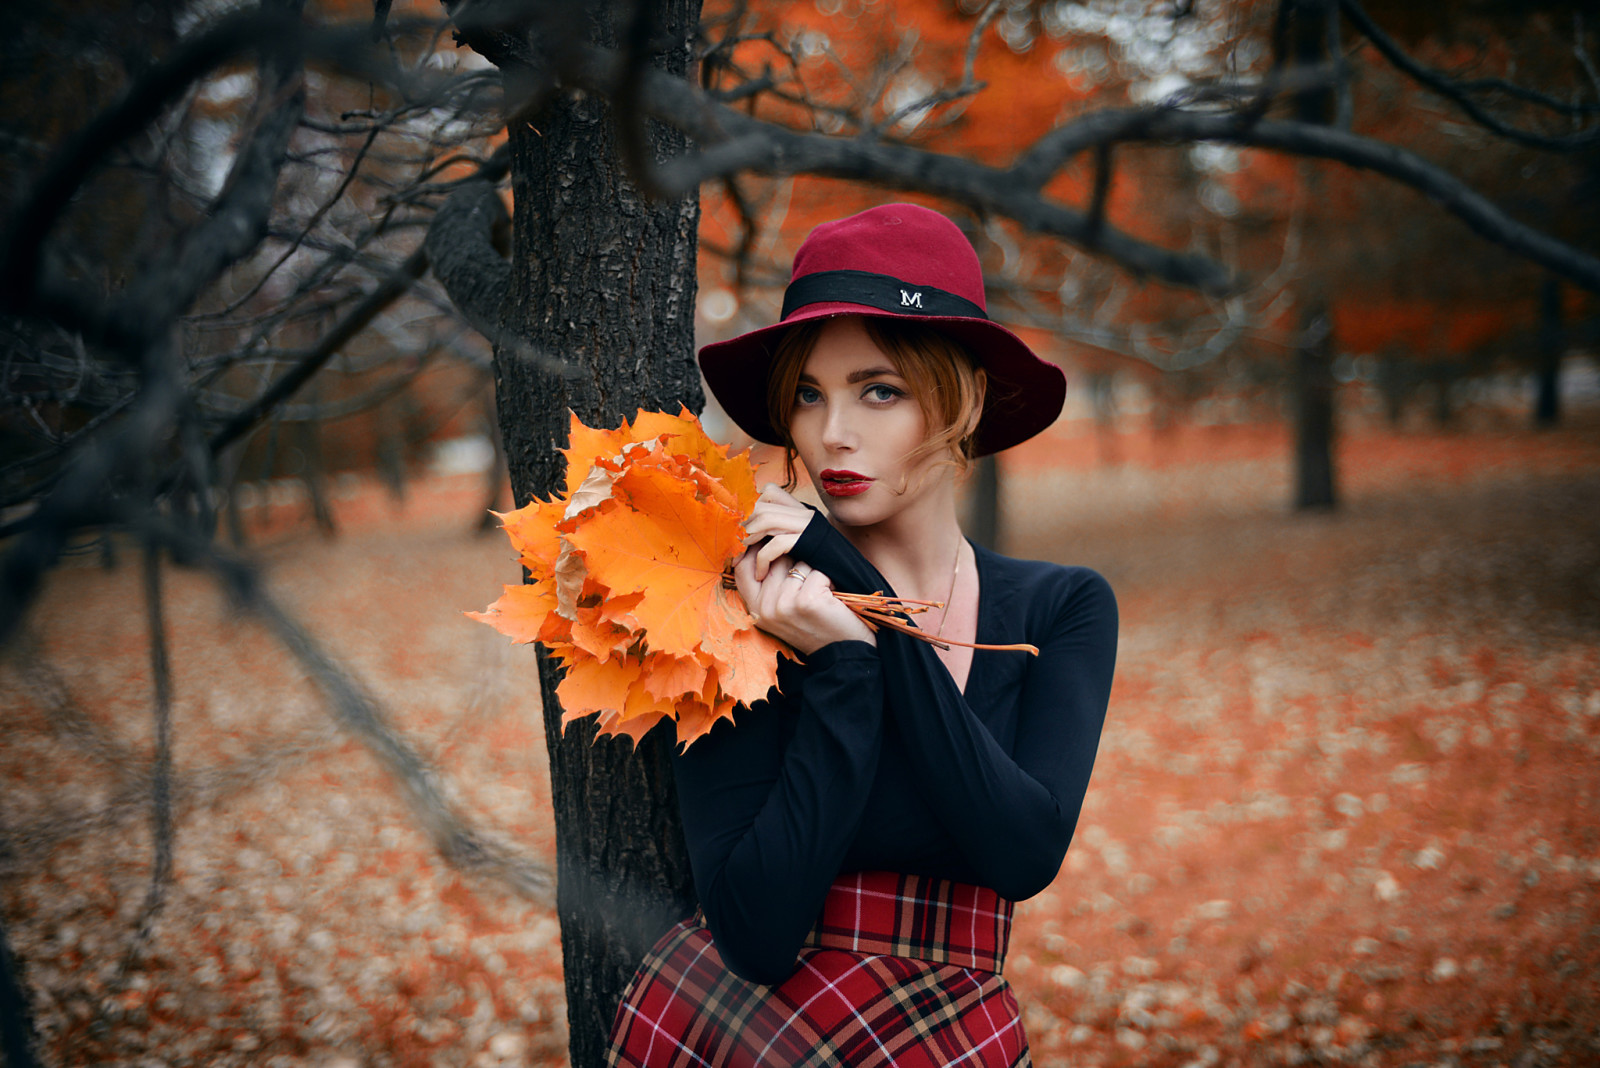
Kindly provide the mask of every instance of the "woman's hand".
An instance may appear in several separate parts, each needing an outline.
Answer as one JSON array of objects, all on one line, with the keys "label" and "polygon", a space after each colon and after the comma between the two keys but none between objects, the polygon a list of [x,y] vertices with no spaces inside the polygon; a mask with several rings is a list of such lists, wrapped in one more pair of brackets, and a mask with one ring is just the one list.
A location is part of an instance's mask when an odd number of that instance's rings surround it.
[{"label": "woman's hand", "polygon": [[750,517],[745,522],[746,536],[744,542],[747,549],[754,546],[755,581],[765,582],[773,565],[780,557],[786,557],[814,515],[811,509],[777,485],[769,483],[762,490]]},{"label": "woman's hand", "polygon": [[779,556],[766,562],[764,578],[757,578],[757,568],[761,566],[761,550],[749,549],[736,562],[734,573],[739,592],[759,628],[783,640],[803,655],[808,655],[833,642],[858,639],[876,645],[873,634],[863,621],[833,595],[831,584],[826,575],[787,556]]}]

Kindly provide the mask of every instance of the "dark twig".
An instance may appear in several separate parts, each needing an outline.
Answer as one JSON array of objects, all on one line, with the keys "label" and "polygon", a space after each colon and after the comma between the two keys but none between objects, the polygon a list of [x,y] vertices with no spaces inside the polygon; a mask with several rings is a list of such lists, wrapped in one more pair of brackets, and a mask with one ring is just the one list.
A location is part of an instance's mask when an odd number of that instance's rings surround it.
[{"label": "dark twig", "polygon": [[1544,266],[1587,290],[1600,291],[1600,259],[1516,220],[1449,171],[1406,149],[1328,126],[1292,121],[1242,122],[1238,116],[1159,108],[1102,110],[1051,132],[1020,158],[1007,176],[996,176],[996,183],[1020,177],[1029,187],[1041,183],[1079,152],[1107,143],[1215,141],[1334,161],[1353,168],[1370,170],[1419,191],[1488,240]]},{"label": "dark twig", "polygon": [[33,185],[31,194],[21,198],[7,226],[0,269],[0,297],[11,307],[24,306],[33,292],[41,243],[92,169],[124,138],[145,127],[164,109],[208,73],[241,54],[264,47],[287,47],[299,38],[299,19],[281,10],[264,8],[226,17],[204,32],[180,43],[169,57],[135,82],[120,102],[102,112],[63,145]]},{"label": "dark twig", "polygon": [[143,577],[153,685],[153,710],[155,749],[149,778],[151,806],[150,813],[153,859],[150,880],[139,918],[110,986],[112,992],[119,991],[140,953],[150,940],[156,920],[162,910],[173,867],[172,729],[171,718],[172,686],[162,600],[159,551],[154,543],[147,540],[143,555]]},{"label": "dark twig", "polygon": [[616,117],[618,150],[630,176],[646,196],[659,199],[665,194],[655,183],[655,169],[652,165],[646,128],[647,112],[641,99],[646,72],[651,69],[650,50],[656,31],[653,4],[648,0],[634,0],[623,41],[621,73],[613,108]]},{"label": "dark twig", "polygon": [[248,406],[233,417],[210,438],[210,449],[214,456],[255,427],[280,404],[296,392],[341,348],[414,283],[426,269],[428,261],[426,250],[418,248],[315,345],[301,355],[299,362]]},{"label": "dark twig", "polygon": [[402,787],[420,824],[446,860],[463,869],[485,873],[508,884],[521,895],[537,901],[550,901],[554,885],[549,868],[481,835],[466,824],[446,798],[438,773],[390,724],[378,701],[357,681],[328,656],[311,634],[266,593],[253,569],[208,544],[198,543],[174,531],[167,535],[182,542],[196,562],[212,571],[242,606],[256,614],[304,668],[326,698],[337,723],[360,740]]},{"label": "dark twig", "polygon": [[1086,247],[1093,248],[1097,246],[1100,234],[1105,224],[1106,208],[1113,177],[1113,144],[1107,143],[1096,146],[1094,178],[1086,219]]},{"label": "dark twig", "polygon": [[304,224],[287,249],[261,275],[253,285],[226,307],[214,313],[209,313],[205,318],[219,318],[231,315],[257,294],[285,263],[289,261],[301,247],[305,239],[324,217],[344,196],[355,179],[366,156],[383,127],[375,125],[356,153],[343,179],[330,197],[324,201]]},{"label": "dark twig", "polygon": [[374,13],[371,31],[371,38],[374,43],[382,40],[385,32],[386,24],[392,5],[392,0],[374,0]]},{"label": "dark twig", "polygon": [[1564,115],[1577,116],[1600,114],[1600,104],[1568,103],[1499,78],[1460,82],[1420,63],[1410,56],[1368,16],[1357,0],[1338,0],[1346,17],[1395,67],[1419,83],[1449,100],[1478,124],[1504,138],[1527,146],[1556,151],[1572,151],[1600,144],[1600,125],[1573,134],[1553,136],[1531,132],[1502,121],[1487,112],[1472,96],[1472,92],[1499,91]]},{"label": "dark twig", "polygon": [[735,275],[734,280],[735,288],[742,291],[746,284],[750,259],[760,232],[760,225],[755,212],[738,181],[730,176],[723,180],[724,189],[740,216],[742,231],[739,241],[732,254]]}]

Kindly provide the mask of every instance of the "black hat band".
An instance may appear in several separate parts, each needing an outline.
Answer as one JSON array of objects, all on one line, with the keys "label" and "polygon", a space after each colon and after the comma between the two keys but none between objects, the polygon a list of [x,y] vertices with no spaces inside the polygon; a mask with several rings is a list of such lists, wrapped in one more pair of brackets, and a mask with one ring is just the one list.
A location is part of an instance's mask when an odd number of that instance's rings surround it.
[{"label": "black hat band", "polygon": [[889,275],[855,270],[835,270],[812,273],[793,280],[786,289],[780,321],[806,305],[829,302],[840,302],[864,305],[896,314],[989,319],[983,308],[963,297],[935,287],[908,283]]}]

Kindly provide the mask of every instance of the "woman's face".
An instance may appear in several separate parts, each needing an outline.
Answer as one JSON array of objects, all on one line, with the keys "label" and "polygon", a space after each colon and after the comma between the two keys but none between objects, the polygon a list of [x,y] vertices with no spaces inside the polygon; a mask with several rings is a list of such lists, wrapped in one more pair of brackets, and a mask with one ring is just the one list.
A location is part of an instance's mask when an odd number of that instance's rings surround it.
[{"label": "woman's face", "polygon": [[853,526],[868,526],[900,513],[937,479],[924,476],[938,458],[929,456],[909,465],[906,457],[926,441],[927,423],[920,404],[890,358],[872,340],[859,317],[847,316],[828,321],[807,359],[799,379],[789,431],[797,451],[830,512],[839,522]]}]

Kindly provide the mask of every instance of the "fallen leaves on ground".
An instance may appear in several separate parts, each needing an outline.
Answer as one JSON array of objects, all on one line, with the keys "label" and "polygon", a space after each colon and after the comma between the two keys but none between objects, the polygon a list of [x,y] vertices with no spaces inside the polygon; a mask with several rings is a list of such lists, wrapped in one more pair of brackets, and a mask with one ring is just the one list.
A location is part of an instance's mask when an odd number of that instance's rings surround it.
[{"label": "fallen leaves on ground", "polygon": [[[1327,1065],[1581,1068],[1600,1059],[1600,585],[1600,434],[1582,415],[1558,433],[1347,435],[1340,455],[1347,498],[1336,516],[1290,516],[1287,459],[1203,463],[1230,428],[1209,428],[1164,465],[1006,470],[1012,552],[1094,565],[1111,579],[1122,607],[1122,645],[1109,722],[1076,840],[1054,885],[1019,908],[1008,964],[1040,1068]],[[179,782],[174,882],[167,905],[122,988],[111,987],[150,875],[146,791],[150,688],[135,566],[107,572],[88,561],[54,574],[34,614],[30,662],[52,666],[80,714],[64,711],[11,661],[0,668],[0,910],[21,961],[46,1065],[472,1066],[565,1063],[565,1006],[554,912],[447,867],[412,823],[403,799],[363,749],[334,732],[304,676],[199,575],[169,571]],[[370,488],[343,499],[338,542],[299,533],[266,546],[271,582],[393,711],[398,726],[451,777],[464,812],[554,863],[541,718],[525,652],[456,614],[485,584],[516,579],[502,545],[466,535],[479,486],[452,482],[419,488],[399,519]]]}]

